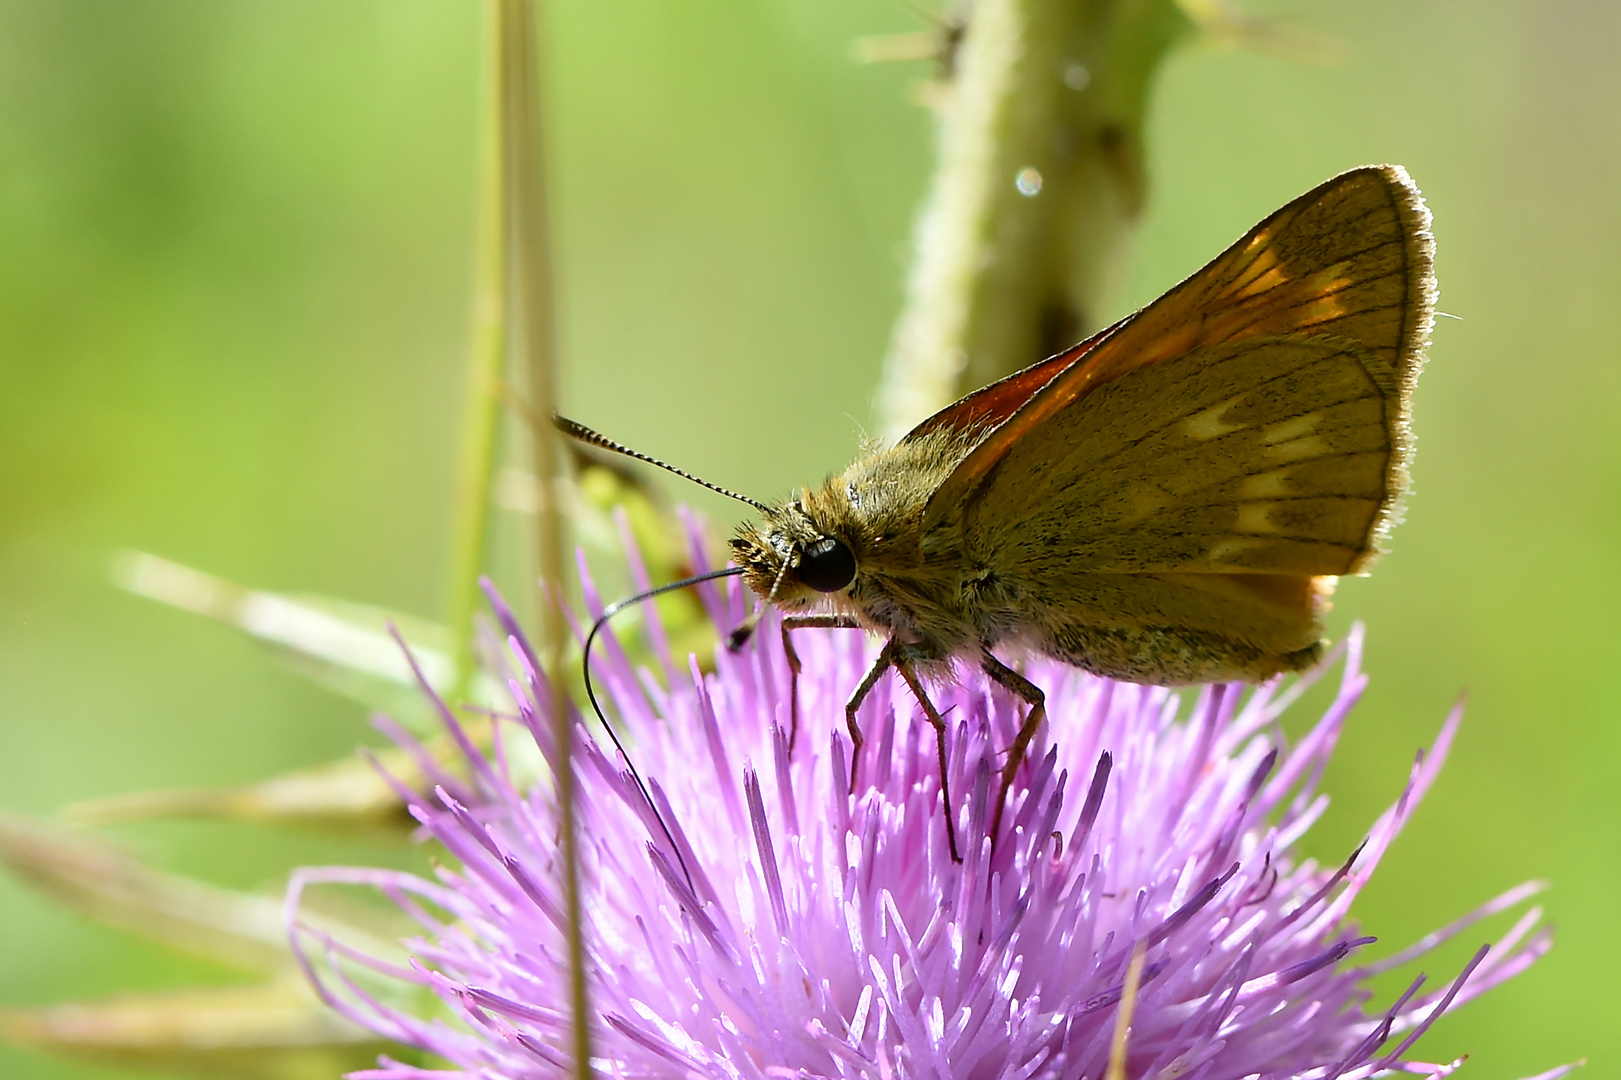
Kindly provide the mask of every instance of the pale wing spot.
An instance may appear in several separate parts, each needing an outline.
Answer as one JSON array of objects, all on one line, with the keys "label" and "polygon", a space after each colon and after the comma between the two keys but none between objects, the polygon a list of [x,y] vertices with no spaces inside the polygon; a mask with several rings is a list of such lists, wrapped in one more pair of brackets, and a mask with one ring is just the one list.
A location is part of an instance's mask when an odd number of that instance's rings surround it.
[{"label": "pale wing spot", "polygon": [[1269,444],[1288,442],[1313,433],[1322,418],[1322,413],[1318,411],[1300,415],[1268,426],[1262,433],[1262,440]]},{"label": "pale wing spot", "polygon": [[1287,467],[1265,473],[1257,474],[1247,477],[1240,486],[1239,497],[1246,499],[1259,499],[1285,497],[1295,494],[1294,486],[1290,478],[1291,468]]},{"label": "pale wing spot", "polygon": [[1139,485],[1132,488],[1123,501],[1121,508],[1121,524],[1129,524],[1144,520],[1171,506],[1174,500],[1162,490],[1154,487]]},{"label": "pale wing spot", "polygon": [[1206,441],[1243,429],[1246,425],[1242,424],[1229,424],[1223,418],[1224,414],[1242,401],[1245,395],[1240,395],[1188,417],[1182,423],[1182,430],[1194,439]]},{"label": "pale wing spot", "polygon": [[1269,503],[1244,503],[1237,508],[1236,530],[1246,533],[1274,533],[1278,530],[1269,518],[1275,504]]},{"label": "pale wing spot", "polygon": [[1215,544],[1209,549],[1208,558],[1211,564],[1219,565],[1231,557],[1241,555],[1262,545],[1265,541],[1259,541],[1240,539],[1225,539]]},{"label": "pale wing spot", "polygon": [[1329,455],[1331,448],[1325,439],[1315,435],[1265,447],[1264,452],[1268,457],[1282,461],[1294,461]]}]

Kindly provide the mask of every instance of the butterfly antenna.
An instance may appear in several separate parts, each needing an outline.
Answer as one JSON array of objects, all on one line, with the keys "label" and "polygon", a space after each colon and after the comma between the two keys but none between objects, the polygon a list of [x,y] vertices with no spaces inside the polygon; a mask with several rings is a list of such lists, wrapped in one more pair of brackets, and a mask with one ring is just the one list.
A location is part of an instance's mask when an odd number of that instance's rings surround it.
[{"label": "butterfly antenna", "polygon": [[689,472],[620,444],[583,425],[555,413],[552,417],[553,425],[564,434],[579,441],[641,461],[665,470],[718,493],[749,505],[763,513],[769,512],[770,508],[765,504],[705,480]]},{"label": "butterfly antenna", "polygon": [[627,750],[601,706],[594,689],[590,662],[592,646],[599,633],[613,616],[627,607],[671,591],[714,579],[740,575],[742,567],[729,567],[700,574],[646,590],[608,605],[594,622],[585,640],[582,651],[583,680],[587,696],[594,713],[627,766],[629,772],[639,791],[652,812],[677,859],[690,890],[696,895],[696,887],[671,829],[665,821]]}]

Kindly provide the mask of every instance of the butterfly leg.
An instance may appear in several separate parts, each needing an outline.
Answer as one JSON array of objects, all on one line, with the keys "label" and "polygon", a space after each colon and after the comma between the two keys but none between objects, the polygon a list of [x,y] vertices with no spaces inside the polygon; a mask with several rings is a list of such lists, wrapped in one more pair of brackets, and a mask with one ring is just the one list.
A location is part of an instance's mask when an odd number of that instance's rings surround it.
[{"label": "butterfly leg", "polygon": [[850,788],[852,795],[856,789],[861,751],[865,740],[856,717],[858,710],[879,679],[893,662],[893,653],[899,644],[892,639],[885,646],[845,707],[847,726],[853,745],[851,763]]},{"label": "butterfly leg", "polygon": [[[803,628],[822,628],[861,629],[861,625],[849,616],[829,615],[808,616],[788,616],[782,619],[780,626],[783,645],[790,671],[790,705],[791,719],[789,749],[791,754],[796,741],[799,716],[798,682],[803,666],[792,641],[791,630]],[[857,750],[861,743],[857,738]]]},{"label": "butterfly leg", "polygon": [[990,678],[1022,699],[1031,707],[1007,753],[1007,760],[1003,768],[1000,788],[992,821],[991,834],[993,839],[998,833],[1008,793],[1019,765],[1023,762],[1031,741],[1045,719],[1045,696],[1043,690],[1001,662],[986,648],[982,653],[982,668]]},{"label": "butterfly leg", "polygon": [[954,809],[949,786],[947,742],[947,723],[929,698],[913,667],[913,659],[935,659],[934,653],[912,656],[912,650],[905,646],[896,646],[890,661],[905,681],[936,731],[940,780],[947,822],[949,850],[953,862],[961,863],[955,828]]}]

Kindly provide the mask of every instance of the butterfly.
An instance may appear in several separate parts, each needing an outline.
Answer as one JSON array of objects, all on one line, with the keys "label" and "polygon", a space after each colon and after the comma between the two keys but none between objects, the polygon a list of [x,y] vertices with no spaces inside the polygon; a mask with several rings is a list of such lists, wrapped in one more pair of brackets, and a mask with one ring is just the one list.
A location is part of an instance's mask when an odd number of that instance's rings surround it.
[{"label": "butterfly", "polygon": [[[1343,172],[1287,204],[1157,301],[1067,350],[970,394],[919,424],[896,445],[863,456],[842,473],[779,504],[766,504],[719,489],[756,507],[761,518],[739,525],[730,546],[735,571],[764,602],[777,607],[793,683],[792,723],[797,730],[799,659],[790,634],[804,627],[859,628],[885,636],[885,644],[845,707],[853,747],[852,787],[864,742],[857,711],[883,674],[894,668],[936,729],[944,798],[947,726],[924,686],[963,664],[974,664],[1029,707],[1005,760],[991,835],[995,836],[1007,791],[1045,717],[1044,693],[1005,660],[1037,653],[1102,676],[1156,685],[1262,680],[1315,665],[1325,650],[1323,619],[1337,576],[1366,572],[1400,514],[1412,451],[1410,399],[1427,347],[1435,299],[1430,215],[1405,170],[1386,164]],[[630,451],[579,425],[559,420],[567,433],[622,452]],[[753,619],[731,637],[738,647],[753,628]]]}]

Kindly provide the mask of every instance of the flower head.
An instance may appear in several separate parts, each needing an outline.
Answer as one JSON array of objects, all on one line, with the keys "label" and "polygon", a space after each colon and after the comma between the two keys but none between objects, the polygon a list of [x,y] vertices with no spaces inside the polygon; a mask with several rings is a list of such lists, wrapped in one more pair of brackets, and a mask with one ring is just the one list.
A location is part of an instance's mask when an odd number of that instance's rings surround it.
[{"label": "flower head", "polygon": [[[955,806],[942,805],[933,732],[905,689],[884,679],[860,715],[869,737],[853,794],[842,707],[869,661],[873,644],[854,631],[795,631],[803,667],[798,745],[788,750],[787,660],[770,622],[743,654],[718,653],[713,674],[671,664],[651,613],[649,630],[665,679],[634,670],[611,638],[598,666],[648,782],[650,804],[621,761],[583,732],[576,741],[589,976],[599,1069],[625,1077],[935,1077],[945,1080],[1095,1079],[1104,1073],[1132,954],[1143,956],[1125,1063],[1127,1076],[1357,1078],[1395,1069],[1440,1075],[1456,1066],[1412,1062],[1413,1044],[1439,1015],[1523,970],[1550,946],[1535,909],[1452,979],[1432,987],[1417,979],[1392,1002],[1373,1004],[1366,982],[1538,889],[1516,888],[1413,947],[1372,963],[1348,909],[1437,774],[1461,717],[1452,714],[1396,801],[1341,866],[1320,866],[1295,852],[1326,804],[1317,782],[1364,684],[1357,633],[1340,652],[1339,694],[1305,736],[1286,746],[1276,720],[1300,688],[1213,686],[1187,695],[1100,679],[1051,662],[1031,662],[1025,673],[1046,691],[1050,721],[1013,785],[999,835],[986,835],[996,753],[1010,741],[1023,707],[977,673],[933,690],[950,723],[949,768]],[[330,868],[301,871],[288,903],[301,956],[321,993],[347,1016],[386,1036],[439,1054],[464,1075],[507,1080],[560,1076],[569,1043],[557,821],[549,788],[517,783],[510,751],[487,758],[466,743],[471,781],[443,775],[435,799],[409,796],[417,819],[458,861],[429,880],[399,872]],[[301,889],[331,882],[372,885],[420,924],[409,967],[396,966],[297,920]],[[544,679],[512,616],[495,601],[509,639],[516,720],[555,769]],[[427,989],[442,1006],[428,1019],[374,992],[379,977]],[[730,627],[744,616],[741,591],[702,587],[716,625]],[[385,1060],[363,1076],[393,1080],[446,1074]],[[946,812],[966,842],[961,864],[948,854]]]}]

